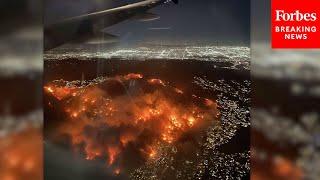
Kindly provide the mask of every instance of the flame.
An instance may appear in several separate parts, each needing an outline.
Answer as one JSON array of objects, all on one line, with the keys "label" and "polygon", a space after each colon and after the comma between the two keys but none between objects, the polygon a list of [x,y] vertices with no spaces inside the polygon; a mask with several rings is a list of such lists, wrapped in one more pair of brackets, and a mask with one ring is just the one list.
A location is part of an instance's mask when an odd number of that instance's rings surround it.
[{"label": "flame", "polygon": [[189,126],[193,126],[196,120],[194,117],[190,116],[188,119],[188,124]]},{"label": "flame", "polygon": [[215,104],[212,100],[208,99],[205,99],[205,105],[210,106],[216,105]]},{"label": "flame", "polygon": [[142,76],[144,75],[135,73],[131,73],[129,74],[124,76],[125,81],[126,80],[137,79],[141,79],[144,77]]},{"label": "flame", "polygon": [[128,143],[135,141],[136,137],[132,134],[122,134],[120,137],[120,141],[121,143],[124,147],[127,146]]},{"label": "flame", "polygon": [[148,82],[149,83],[153,85],[157,85],[166,86],[164,82],[160,79],[149,79]]},{"label": "flame", "polygon": [[156,156],[157,152],[155,150],[151,150],[150,154],[149,152],[149,157],[152,158],[154,158]]},{"label": "flame", "polygon": [[116,168],[114,171],[114,172],[115,175],[119,175],[121,173],[121,169],[120,168]]},{"label": "flame", "polygon": [[49,86],[50,87],[45,87],[46,90],[51,93],[55,93],[54,92],[53,88]]},{"label": "flame", "polygon": [[177,88],[174,88],[175,92],[177,92],[178,94],[182,94],[185,93],[181,90]]},{"label": "flame", "polygon": [[98,157],[102,155],[102,153],[100,149],[99,148],[95,148],[89,145],[88,144],[85,148],[86,155],[86,159],[89,160],[93,160]]},{"label": "flame", "polygon": [[[139,155],[145,159],[154,159],[160,155],[159,148],[159,144],[170,144],[178,142],[185,133],[195,128],[200,127],[216,118],[217,110],[216,103],[212,100],[200,98],[195,99],[186,95],[180,90],[174,87],[169,86],[160,79],[144,79],[143,75],[131,73],[127,75],[108,78],[98,83],[93,83],[86,86],[78,87],[73,86],[68,83],[68,89],[61,83],[51,83],[44,87],[46,94],[57,99],[67,116],[67,117],[58,129],[56,133],[57,137],[61,134],[65,134],[70,137],[73,148],[83,152],[87,160],[104,159],[109,167],[121,166],[120,157],[127,149],[134,148],[138,149]],[[111,81],[120,85],[111,88],[127,86],[132,81],[139,81],[142,87],[138,92],[132,95],[125,94],[116,96],[111,96],[109,91],[101,87],[111,86]],[[121,169],[115,169],[114,174],[119,174]],[[142,88],[147,86],[148,91]],[[164,88],[157,88],[158,85]]]},{"label": "flame", "polygon": [[59,100],[61,100],[71,95],[74,96],[78,95],[75,93],[76,89],[67,87],[61,87],[50,85],[44,87],[45,92],[47,92],[51,94],[56,98]]},{"label": "flame", "polygon": [[147,158],[152,159],[154,159],[157,155],[158,153],[155,147],[156,146],[149,145],[148,146],[144,147],[146,148],[140,149],[141,152],[147,156]]},{"label": "flame", "polygon": [[116,147],[108,147],[107,151],[109,156],[109,160],[108,163],[110,166],[114,163],[116,158],[117,158],[117,156],[119,153],[119,149]]}]

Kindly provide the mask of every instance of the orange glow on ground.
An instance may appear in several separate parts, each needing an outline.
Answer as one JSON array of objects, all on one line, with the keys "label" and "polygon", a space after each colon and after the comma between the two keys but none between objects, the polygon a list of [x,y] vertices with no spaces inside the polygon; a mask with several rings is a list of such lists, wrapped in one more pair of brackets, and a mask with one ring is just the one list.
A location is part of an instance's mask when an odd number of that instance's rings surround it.
[{"label": "orange glow on ground", "polygon": [[[72,86],[68,86],[68,90],[63,86],[53,83],[51,83],[45,86],[45,93],[50,96],[55,97],[63,108],[68,118],[64,122],[57,131],[57,135],[66,134],[71,138],[71,143],[75,149],[79,149],[81,145],[85,145],[83,152],[87,160],[103,159],[109,167],[118,166],[119,156],[128,148],[138,148],[141,156],[145,157],[145,159],[152,159],[157,157],[159,153],[158,148],[158,143],[171,144],[177,142],[186,132],[191,131],[215,120],[218,112],[216,103],[212,100],[185,95],[182,91],[170,86],[160,79],[144,79],[144,75],[132,73],[127,75],[106,79],[100,83],[102,88],[95,83],[80,87]],[[107,89],[118,88],[114,91],[118,91],[131,81],[138,81],[146,86],[151,90],[144,92],[140,89],[135,95],[127,95],[127,88],[122,95],[112,96]],[[108,134],[107,131],[115,130],[118,133]],[[100,131],[109,135],[99,134]],[[106,128],[101,131],[101,127]],[[104,138],[95,138],[103,136]]]}]

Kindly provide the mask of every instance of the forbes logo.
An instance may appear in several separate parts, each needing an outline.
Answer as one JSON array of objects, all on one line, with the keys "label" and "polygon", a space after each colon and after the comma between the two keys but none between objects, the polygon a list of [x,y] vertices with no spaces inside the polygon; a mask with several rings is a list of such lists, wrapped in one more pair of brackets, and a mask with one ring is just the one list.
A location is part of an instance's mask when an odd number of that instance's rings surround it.
[{"label": "forbes logo", "polygon": [[276,10],[276,16],[275,21],[308,21],[316,21],[317,19],[317,14],[315,13],[302,13],[298,10],[297,10],[294,12],[288,13],[283,10]]},{"label": "forbes logo", "polygon": [[320,17],[317,16],[320,15],[320,0],[271,0],[271,28],[272,48],[320,48]]}]

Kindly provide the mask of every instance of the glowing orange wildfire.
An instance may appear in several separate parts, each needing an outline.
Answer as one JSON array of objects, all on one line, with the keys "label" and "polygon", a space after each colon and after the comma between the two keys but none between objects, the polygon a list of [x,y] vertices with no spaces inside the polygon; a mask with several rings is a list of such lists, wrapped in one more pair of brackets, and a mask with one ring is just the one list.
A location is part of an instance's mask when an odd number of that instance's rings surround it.
[{"label": "glowing orange wildfire", "polygon": [[125,80],[138,79],[142,79],[143,77],[143,75],[135,73],[131,73],[125,76],[124,77]]},{"label": "glowing orange wildfire", "polygon": [[[84,87],[68,86],[62,86],[52,83],[44,87],[46,93],[56,98],[63,107],[68,117],[59,130],[57,134],[68,134],[71,138],[71,142],[74,148],[79,148],[84,144],[84,153],[87,160],[100,159],[105,159],[107,166],[114,167],[114,173],[119,175],[119,156],[129,147],[138,147],[142,156],[147,159],[151,160],[157,157],[159,153],[157,148],[159,143],[163,143],[170,144],[179,141],[180,137],[188,131],[199,127],[215,119],[217,112],[217,106],[214,101],[197,97],[185,97],[182,90],[170,86],[160,79],[150,79],[144,80],[143,75],[133,74],[106,79],[98,84],[103,85],[107,84],[108,89],[112,81],[118,82],[119,86],[114,87],[120,87],[124,86],[125,91],[123,95],[115,96],[110,95],[109,91],[102,88],[96,84],[90,84]],[[140,89],[137,93],[128,95],[126,85],[131,81],[140,81],[155,89],[151,91],[144,91]],[[156,88],[159,84],[161,88]]]}]

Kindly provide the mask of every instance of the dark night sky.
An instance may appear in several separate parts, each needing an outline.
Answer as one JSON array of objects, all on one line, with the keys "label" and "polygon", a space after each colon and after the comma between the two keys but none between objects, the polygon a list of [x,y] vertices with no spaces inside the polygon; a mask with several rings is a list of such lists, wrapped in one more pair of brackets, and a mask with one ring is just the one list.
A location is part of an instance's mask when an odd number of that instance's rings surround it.
[{"label": "dark night sky", "polygon": [[[153,41],[166,43],[175,42],[173,43],[187,42],[185,43],[196,42],[213,43],[220,42],[230,44],[248,44],[250,41],[250,0],[180,0],[179,5],[169,4],[163,5],[151,10],[151,12],[158,14],[161,18],[158,20],[150,22],[125,22],[110,28],[106,31],[116,34],[119,34],[127,40],[138,40]],[[171,29],[155,30],[150,30],[150,28],[169,28]]]},{"label": "dark night sky", "polygon": [[[162,5],[150,10],[153,13],[158,14],[161,18],[157,20],[148,22],[141,22],[130,20],[108,28],[105,31],[112,34],[120,36],[122,41],[128,43],[135,42],[147,42],[168,44],[172,43],[174,44],[185,43],[224,44],[236,45],[241,44],[248,45],[250,41],[250,0],[180,0],[179,5],[177,5],[170,3]],[[59,2],[53,6],[46,3],[46,8],[51,9],[54,14],[63,14],[63,12],[71,13],[76,11],[83,13],[98,5],[91,6],[92,1],[84,0],[74,0],[70,1],[54,0],[46,0],[46,2]],[[61,11],[61,3],[67,3],[69,4]],[[99,1],[105,4],[106,4],[106,1]],[[111,1],[107,0],[109,6]],[[130,0],[126,0],[126,4]],[[120,1],[113,1],[118,3]],[[58,11],[61,13],[56,13]]]}]

